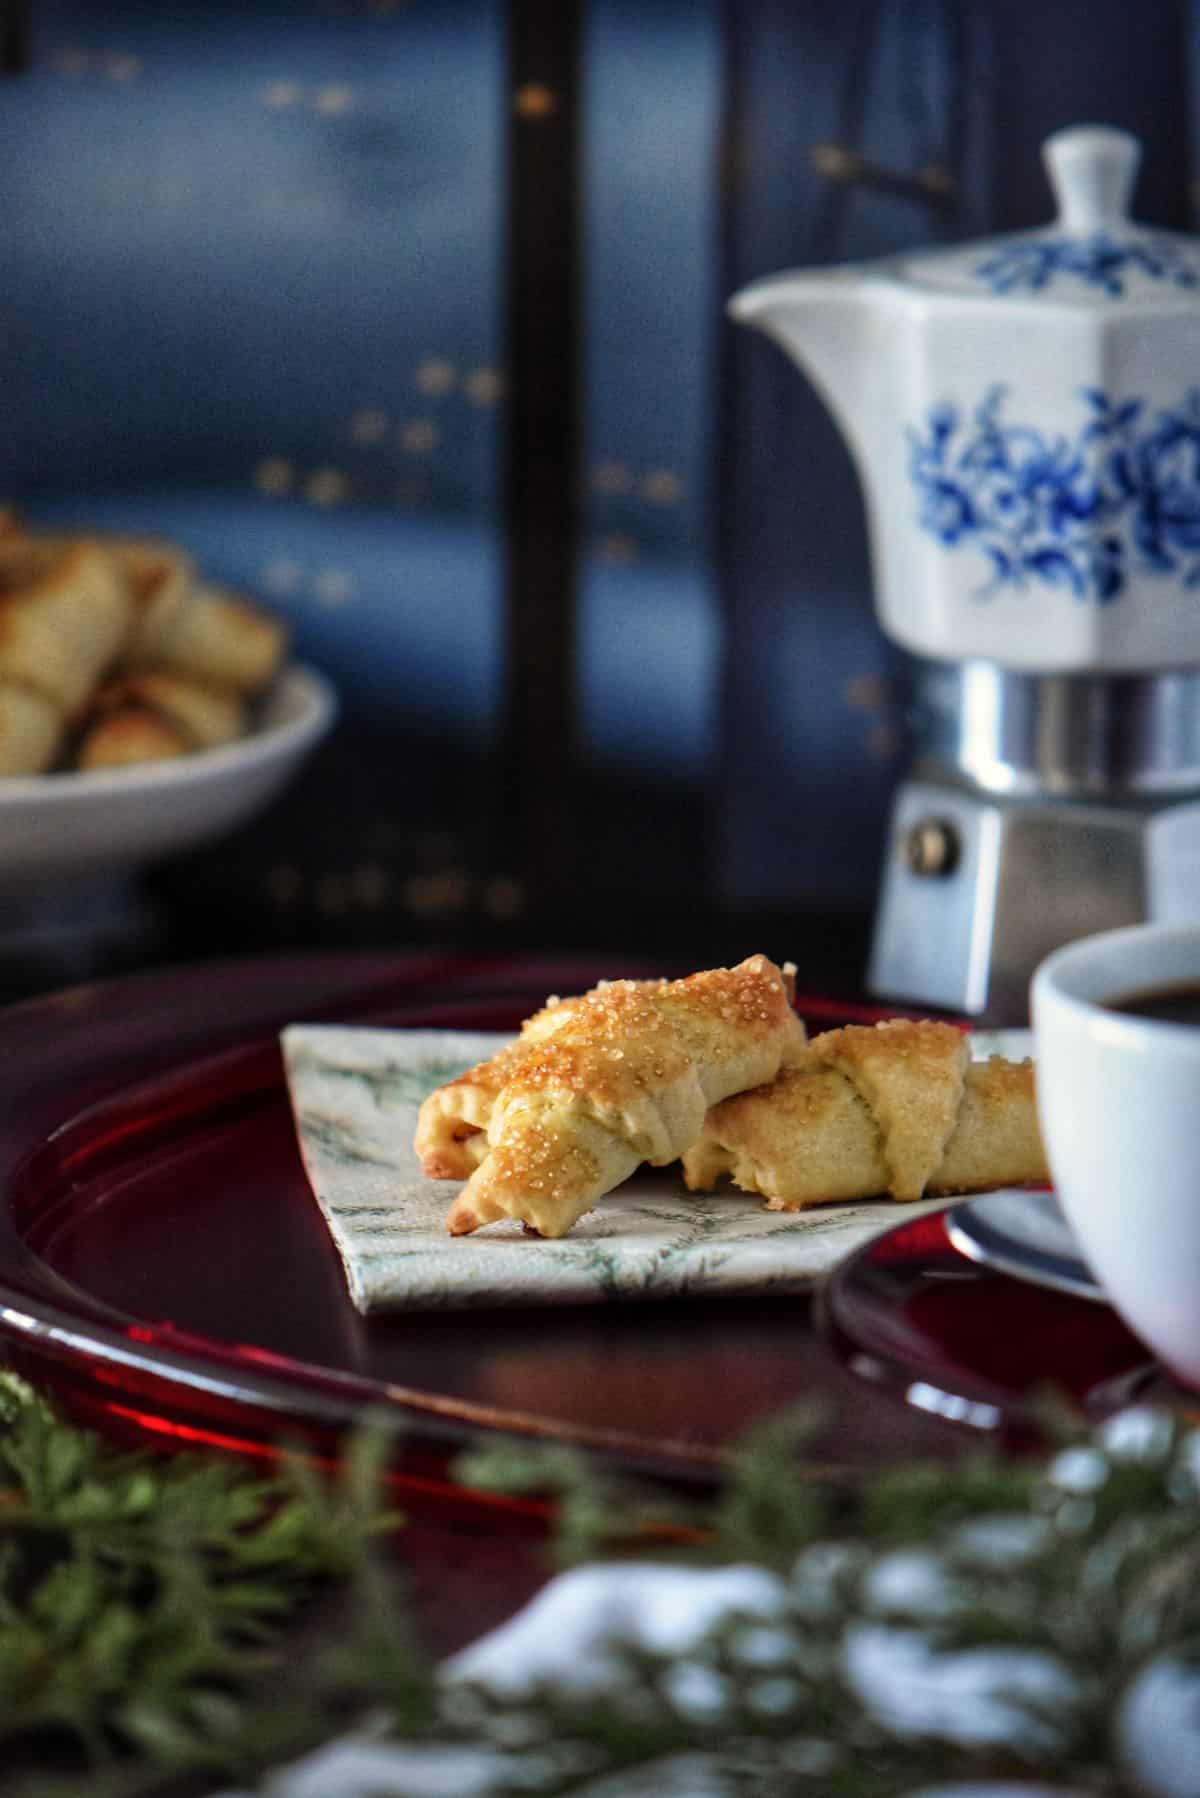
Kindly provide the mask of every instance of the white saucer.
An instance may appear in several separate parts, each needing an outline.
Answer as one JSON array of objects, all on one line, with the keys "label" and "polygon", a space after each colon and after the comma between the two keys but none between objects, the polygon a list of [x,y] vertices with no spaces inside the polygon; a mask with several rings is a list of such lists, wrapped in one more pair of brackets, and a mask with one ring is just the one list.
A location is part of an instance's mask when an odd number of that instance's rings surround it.
[{"label": "white saucer", "polygon": [[993,1191],[955,1206],[946,1217],[946,1232],[956,1248],[973,1261],[1033,1283],[1104,1302],[1104,1294],[1081,1255],[1053,1191],[1043,1189],[1010,1188]]},{"label": "white saucer", "polygon": [[[1104,1296],[1081,1254],[1052,1191],[1023,1188],[1002,1188],[959,1203],[946,1216],[947,1235],[958,1250],[975,1262],[1031,1282],[1100,1301]],[[996,1054],[1018,1061],[1033,1054],[1032,1032],[1024,1028],[971,1031],[972,1055],[979,1060]]]}]

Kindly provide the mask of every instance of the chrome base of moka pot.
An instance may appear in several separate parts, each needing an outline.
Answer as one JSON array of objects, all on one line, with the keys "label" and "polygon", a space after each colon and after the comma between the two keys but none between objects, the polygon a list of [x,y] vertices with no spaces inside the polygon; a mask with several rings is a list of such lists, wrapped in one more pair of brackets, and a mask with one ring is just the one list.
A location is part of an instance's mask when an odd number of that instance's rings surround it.
[{"label": "chrome base of moka pot", "polygon": [[1184,670],[1112,677],[1023,675],[985,663],[922,664],[914,671],[914,764],[894,803],[868,977],[876,995],[1012,1024],[1027,1019],[1029,978],[1043,956],[1073,938],[1155,917],[1200,919],[1200,671]]},{"label": "chrome base of moka pot", "polygon": [[914,667],[911,729],[922,759],[973,786],[992,793],[1076,797],[1104,800],[1153,799],[1200,791],[1200,670],[1186,669],[1115,676],[1024,674],[979,661],[957,664],[924,662]]}]

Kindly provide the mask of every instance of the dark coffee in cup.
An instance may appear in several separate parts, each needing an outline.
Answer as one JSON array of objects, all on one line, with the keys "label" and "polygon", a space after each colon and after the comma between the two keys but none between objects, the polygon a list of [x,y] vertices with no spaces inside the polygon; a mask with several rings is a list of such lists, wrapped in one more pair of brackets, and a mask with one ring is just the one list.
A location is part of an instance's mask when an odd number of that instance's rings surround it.
[{"label": "dark coffee in cup", "polygon": [[1103,1008],[1131,1016],[1173,1024],[1200,1025],[1200,981],[1186,980],[1180,982],[1139,989],[1107,999]]}]

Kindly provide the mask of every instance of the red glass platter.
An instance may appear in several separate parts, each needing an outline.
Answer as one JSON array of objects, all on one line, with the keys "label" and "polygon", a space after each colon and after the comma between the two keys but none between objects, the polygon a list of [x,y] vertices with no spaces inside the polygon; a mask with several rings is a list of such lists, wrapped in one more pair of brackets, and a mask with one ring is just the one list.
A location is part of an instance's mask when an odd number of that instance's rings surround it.
[{"label": "red glass platter", "polygon": [[[902,1371],[905,1355],[927,1355],[930,1333],[912,1330],[924,1300],[897,1273],[934,1249],[994,1307],[1002,1337],[1037,1340],[1034,1362],[1002,1354],[981,1371],[977,1349],[947,1338],[937,1351],[946,1393],[973,1396],[978,1385],[1004,1424],[1018,1415],[1030,1372],[1059,1377],[1068,1335],[1089,1378],[1108,1379],[1142,1360],[1107,1310],[1043,1292],[976,1268],[951,1249],[935,1218],[920,1239],[854,1261],[855,1287],[835,1282],[827,1331],[815,1331],[807,1298],[719,1299],[358,1316],[300,1164],[277,1044],[278,1028],[293,1021],[511,1029],[551,991],[582,990],[601,976],[654,970],[562,962],[346,956],[222,963],[87,987],[0,1011],[0,1338],[6,1358],[52,1386],[68,1409],[109,1432],[264,1453],[288,1437],[333,1457],[347,1427],[380,1410],[399,1428],[408,1507],[427,1494],[442,1514],[455,1497],[446,1470],[456,1450],[485,1430],[566,1440],[644,1472],[711,1484],[749,1424],[799,1400],[822,1400],[830,1421],[809,1452],[826,1472],[914,1453],[954,1453],[970,1439],[952,1405],[920,1407],[900,1379],[862,1380],[867,1360]],[[877,1012],[815,1002],[800,1007],[818,1028]],[[860,1277],[867,1266],[876,1282],[864,1310]]]},{"label": "red glass platter", "polygon": [[1166,1395],[1170,1382],[1107,1304],[1028,1282],[981,1265],[960,1251],[948,1226],[954,1206],[901,1223],[848,1257],[831,1276],[820,1296],[818,1327],[839,1358],[859,1376],[913,1406],[981,1432],[1002,1432],[1011,1443],[1037,1437],[1036,1413],[1041,1397],[1053,1394],[1086,1416],[1099,1418],[1139,1398]]}]

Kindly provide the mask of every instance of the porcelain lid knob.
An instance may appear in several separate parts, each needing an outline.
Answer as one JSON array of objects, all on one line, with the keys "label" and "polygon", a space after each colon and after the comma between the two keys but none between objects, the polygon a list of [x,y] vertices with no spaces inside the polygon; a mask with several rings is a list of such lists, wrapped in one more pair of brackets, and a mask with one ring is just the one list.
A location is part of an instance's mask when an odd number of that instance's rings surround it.
[{"label": "porcelain lid knob", "polygon": [[1109,127],[1081,126],[1058,131],[1043,143],[1042,153],[1058,207],[1058,224],[1073,232],[1094,231],[1127,221],[1141,154],[1140,141],[1129,133]]}]

